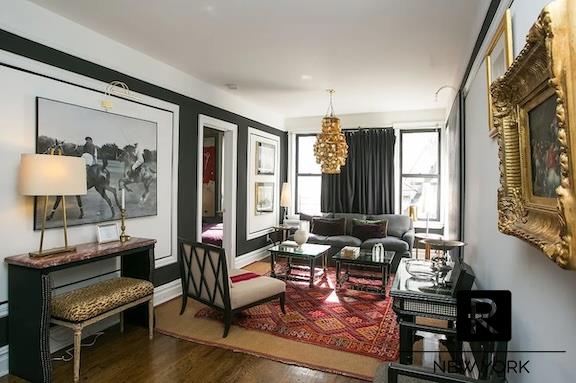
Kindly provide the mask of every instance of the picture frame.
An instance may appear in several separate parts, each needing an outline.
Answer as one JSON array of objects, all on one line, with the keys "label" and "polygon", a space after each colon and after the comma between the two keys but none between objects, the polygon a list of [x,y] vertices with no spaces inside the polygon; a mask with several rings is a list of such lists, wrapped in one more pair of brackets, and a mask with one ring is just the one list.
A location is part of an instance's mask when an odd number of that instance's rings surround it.
[{"label": "picture frame", "polygon": [[265,214],[274,212],[275,201],[274,190],[276,185],[272,182],[257,182],[255,185],[255,200],[256,214]]},{"label": "picture frame", "polygon": [[275,175],[276,148],[273,144],[257,141],[256,144],[256,174],[261,175]]},{"label": "picture frame", "polygon": [[[126,213],[128,219],[158,215],[158,190],[157,179],[160,172],[158,165],[158,126],[157,122],[97,109],[64,101],[40,97],[36,97],[36,154],[48,153],[51,148],[60,148],[63,155],[83,158],[86,163],[87,195],[74,197],[68,199],[66,204],[67,227],[115,221],[120,218],[120,191],[126,189]],[[62,203],[61,197],[51,195],[48,199],[49,213],[45,224],[47,228],[63,227],[63,218],[62,209],[57,209]],[[43,212],[43,205],[36,196],[33,216],[34,230],[41,230]]]},{"label": "picture frame", "polygon": [[575,27],[569,22],[568,9],[576,7],[576,0],[557,0],[544,8],[529,32],[526,45],[503,77],[496,80],[491,86],[493,124],[498,131],[500,166],[500,187],[498,191],[498,227],[501,232],[520,238],[539,249],[551,260],[563,268],[576,270],[576,243],[573,239],[576,228],[576,197],[573,174],[576,157],[576,124],[576,96],[568,90],[576,86],[576,57],[570,54],[574,46]]},{"label": "picture frame", "polygon": [[492,100],[491,101],[490,87],[494,80],[504,75],[506,71],[512,63],[514,58],[513,47],[511,14],[510,9],[507,9],[489,45],[484,59],[486,70],[487,89],[489,110],[489,120],[488,133],[490,137],[494,137],[499,133],[493,123],[492,109],[490,107]]},{"label": "picture frame", "polygon": [[111,242],[120,241],[120,234],[118,224],[114,222],[114,223],[97,224],[97,239],[99,244],[107,243]]}]

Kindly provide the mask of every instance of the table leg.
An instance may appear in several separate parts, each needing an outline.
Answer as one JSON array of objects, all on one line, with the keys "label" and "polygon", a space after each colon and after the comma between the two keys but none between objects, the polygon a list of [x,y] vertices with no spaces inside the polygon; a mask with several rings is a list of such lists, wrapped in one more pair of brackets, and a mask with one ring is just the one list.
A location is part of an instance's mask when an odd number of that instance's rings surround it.
[{"label": "table leg", "polygon": [[309,268],[310,266],[310,276],[309,287],[312,288],[314,287],[315,266],[315,257],[310,257]]},{"label": "table leg", "polygon": [[381,267],[382,279],[382,295],[385,296],[386,296],[386,290],[387,282],[388,278],[387,267],[384,263]]},{"label": "table leg", "polygon": [[339,287],[341,286],[340,279],[340,260],[337,260],[336,263],[336,286]]},{"label": "table leg", "polygon": [[431,245],[427,244],[425,244],[425,258],[426,260],[430,260],[431,256]]},{"label": "table leg", "polygon": [[271,277],[276,277],[275,270],[275,254],[276,253],[272,252],[270,254],[270,259],[271,273]]},{"label": "table leg", "polygon": [[[408,365],[412,363],[413,355],[414,331],[409,327],[400,325],[400,352],[399,363]],[[416,317],[409,315],[399,315],[398,318],[399,322],[414,323]]]}]

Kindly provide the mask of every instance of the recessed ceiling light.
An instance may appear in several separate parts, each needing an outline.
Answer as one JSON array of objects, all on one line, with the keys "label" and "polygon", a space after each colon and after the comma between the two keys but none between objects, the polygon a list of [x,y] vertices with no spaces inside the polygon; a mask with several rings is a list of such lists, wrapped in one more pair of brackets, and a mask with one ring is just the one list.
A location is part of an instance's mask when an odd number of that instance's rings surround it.
[{"label": "recessed ceiling light", "polygon": [[210,5],[206,5],[203,8],[206,12],[210,13],[214,12],[215,8],[214,6]]},{"label": "recessed ceiling light", "polygon": [[238,89],[238,85],[234,83],[228,83],[224,85],[230,90],[236,90]]},{"label": "recessed ceiling light", "polygon": [[311,80],[312,78],[312,76],[306,74],[302,74],[304,75],[301,75],[301,79],[304,80]]}]

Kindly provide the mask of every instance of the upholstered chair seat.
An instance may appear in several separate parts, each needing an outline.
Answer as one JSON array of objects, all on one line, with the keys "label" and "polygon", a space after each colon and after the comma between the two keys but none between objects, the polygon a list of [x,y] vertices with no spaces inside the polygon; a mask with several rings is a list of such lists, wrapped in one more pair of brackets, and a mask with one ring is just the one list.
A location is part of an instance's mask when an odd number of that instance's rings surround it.
[{"label": "upholstered chair seat", "polygon": [[179,261],[183,288],[181,314],[185,313],[188,298],[194,299],[215,309],[222,311],[224,315],[224,337],[227,337],[232,321],[232,316],[237,312],[278,298],[281,311],[285,313],[285,283],[277,279],[259,275],[245,270],[231,269],[227,267],[226,255],[224,249],[210,245],[199,243],[189,243],[181,240],[179,248]]}]

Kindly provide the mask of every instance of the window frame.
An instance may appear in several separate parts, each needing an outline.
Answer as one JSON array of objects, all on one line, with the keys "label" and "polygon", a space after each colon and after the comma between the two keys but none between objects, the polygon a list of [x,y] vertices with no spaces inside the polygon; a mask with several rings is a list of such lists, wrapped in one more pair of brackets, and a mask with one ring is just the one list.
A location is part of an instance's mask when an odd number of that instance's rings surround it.
[{"label": "window frame", "polygon": [[[403,178],[421,178],[432,179],[436,178],[438,183],[436,218],[434,219],[429,219],[429,221],[437,222],[441,222],[442,219],[441,214],[442,209],[441,206],[441,177],[442,173],[441,158],[442,143],[441,136],[441,128],[425,128],[421,129],[400,129],[399,152],[399,204],[400,214],[402,214]],[[425,173],[421,174],[415,173],[403,173],[403,134],[426,133],[433,132],[437,133],[438,151],[437,155],[438,165],[438,169],[437,174]],[[418,221],[422,221],[422,217],[419,217]]]},{"label": "window frame", "polygon": [[300,214],[299,205],[299,187],[298,180],[300,176],[307,177],[322,177],[322,172],[316,173],[299,173],[299,154],[300,148],[299,141],[301,137],[315,137],[318,135],[315,133],[305,133],[303,134],[296,134],[295,137],[296,142],[295,145],[295,173],[294,171],[295,177],[295,196],[294,200],[295,214]]}]

